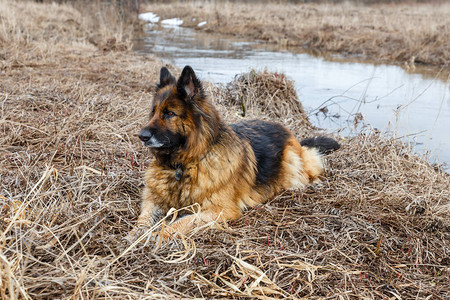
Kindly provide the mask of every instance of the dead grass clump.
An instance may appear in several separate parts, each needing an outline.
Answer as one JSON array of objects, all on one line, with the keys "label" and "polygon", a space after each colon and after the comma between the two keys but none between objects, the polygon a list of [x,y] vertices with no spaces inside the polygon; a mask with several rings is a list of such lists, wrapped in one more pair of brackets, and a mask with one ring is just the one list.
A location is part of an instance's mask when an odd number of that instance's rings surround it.
[{"label": "dead grass clump", "polygon": [[229,101],[233,104],[240,106],[242,110],[242,116],[246,116],[247,111],[260,112],[258,113],[273,119],[278,119],[283,118],[287,121],[289,120],[299,126],[305,128],[311,128],[311,125],[302,105],[298,98],[293,82],[287,78],[284,74],[265,71],[259,72],[253,70],[248,73],[239,75],[231,82],[227,85],[227,93],[222,95],[224,102]]}]

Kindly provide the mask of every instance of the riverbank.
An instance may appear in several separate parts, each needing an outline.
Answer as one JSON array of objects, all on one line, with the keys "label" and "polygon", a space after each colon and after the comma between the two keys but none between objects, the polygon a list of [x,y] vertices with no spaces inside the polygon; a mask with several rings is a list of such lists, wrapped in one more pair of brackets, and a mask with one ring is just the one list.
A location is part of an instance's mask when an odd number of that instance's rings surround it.
[{"label": "riverbank", "polygon": [[223,1],[190,1],[188,2],[164,4],[152,3],[141,7],[141,12],[150,11],[161,16],[161,20],[178,17],[184,21],[183,26],[191,27],[207,32],[225,34],[265,41],[289,48],[302,48],[309,51],[329,52],[352,58],[356,56],[362,59],[368,59],[380,62],[395,63],[411,68],[415,65],[430,65],[440,68],[449,68],[450,61],[450,3],[425,4],[421,3],[365,5],[347,2],[339,4],[326,3],[322,4],[306,3],[308,4],[247,3]]},{"label": "riverbank", "polygon": [[[283,193],[262,206],[246,211],[243,217],[221,230],[206,230],[182,240],[127,246],[122,239],[133,227],[138,214],[143,172],[149,160],[149,153],[138,140],[137,133],[147,118],[153,90],[163,62],[130,52],[133,27],[122,21],[113,10],[77,9],[67,4],[37,4],[33,2],[0,1],[0,64],[0,299],[109,298],[214,298],[263,297],[286,298],[352,297],[385,298],[400,295],[403,299],[422,298],[449,298],[450,177],[439,168],[412,154],[407,146],[370,130],[350,139],[338,138],[343,148],[327,157],[327,175],[322,185]],[[276,120],[286,125],[300,138],[315,134],[301,110],[292,106],[297,96],[290,82],[283,74],[265,73],[239,75],[229,88],[206,84],[207,91],[227,121],[242,120],[242,107],[246,108],[246,117]],[[173,74],[180,74],[174,66],[168,66]],[[274,105],[265,106],[269,94]]]}]

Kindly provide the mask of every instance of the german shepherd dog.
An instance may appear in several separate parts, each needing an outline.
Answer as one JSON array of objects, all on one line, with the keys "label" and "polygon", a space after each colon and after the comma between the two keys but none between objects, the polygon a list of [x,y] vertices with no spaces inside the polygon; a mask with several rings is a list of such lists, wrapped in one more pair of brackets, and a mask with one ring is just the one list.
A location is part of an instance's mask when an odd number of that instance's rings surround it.
[{"label": "german shepherd dog", "polygon": [[179,209],[196,204],[199,209],[194,213],[184,215],[165,227],[161,232],[162,238],[168,238],[176,233],[186,234],[195,227],[218,221],[234,220],[240,217],[244,209],[264,202],[283,190],[293,188],[302,188],[309,183],[318,181],[323,169],[321,154],[338,149],[340,145],[332,139],[324,137],[310,138],[299,143],[288,129],[277,123],[255,120],[226,125],[202,88],[202,84],[190,66],[186,66],[177,81],[166,68],[162,68],[151,108],[150,121],[139,133],[139,137],[145,147],[149,147],[153,156],[145,175],[145,184],[140,214],[135,232],[140,228],[153,225],[172,208]]}]

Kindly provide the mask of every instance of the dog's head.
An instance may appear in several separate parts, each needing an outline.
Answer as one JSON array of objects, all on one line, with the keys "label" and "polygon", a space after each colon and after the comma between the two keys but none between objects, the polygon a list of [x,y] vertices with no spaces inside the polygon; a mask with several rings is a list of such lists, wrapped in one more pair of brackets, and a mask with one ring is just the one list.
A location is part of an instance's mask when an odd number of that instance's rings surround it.
[{"label": "dog's head", "polygon": [[139,137],[145,147],[149,147],[156,152],[172,152],[181,148],[186,151],[194,147],[198,140],[199,135],[204,135],[208,141],[209,132],[214,131],[210,129],[219,119],[215,110],[206,98],[200,81],[197,77],[194,71],[190,66],[186,66],[177,81],[164,66],[160,72],[160,80],[156,87],[156,91],[151,108],[150,119],[146,126],[141,129]]}]

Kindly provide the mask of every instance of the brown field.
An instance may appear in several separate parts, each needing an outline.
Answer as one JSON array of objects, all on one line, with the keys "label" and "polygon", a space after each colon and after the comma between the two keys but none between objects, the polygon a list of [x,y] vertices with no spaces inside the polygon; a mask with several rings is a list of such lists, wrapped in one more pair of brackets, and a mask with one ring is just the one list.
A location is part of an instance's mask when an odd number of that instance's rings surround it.
[{"label": "brown field", "polygon": [[[444,1],[430,4],[422,3],[363,5],[349,2],[338,4],[317,4],[311,3],[303,4],[281,3],[249,3],[222,1],[188,1],[180,3],[175,1],[169,4],[152,3],[141,7],[141,11],[153,11],[164,19],[178,17],[185,21],[183,26],[191,27],[213,33],[227,34],[274,43],[292,50],[299,48],[315,52],[338,53],[348,57],[357,57],[374,61],[393,62],[410,66],[414,64],[422,64],[449,68],[450,62],[450,3]],[[202,21],[208,21],[205,26],[198,28],[197,24]]]},{"label": "brown field", "polygon": [[[224,228],[194,233],[182,239],[157,243],[143,236],[143,242],[131,245],[124,243],[123,238],[132,228],[137,218],[143,171],[150,155],[138,142],[137,133],[146,120],[154,83],[162,63],[150,57],[139,56],[130,51],[133,27],[109,7],[88,7],[76,9],[68,5],[38,4],[32,2],[0,1],[0,291],[0,299],[21,299],[174,298],[357,298],[448,299],[450,295],[450,176],[413,153],[398,141],[369,130],[353,138],[338,138],[343,148],[327,157],[327,175],[322,185],[299,191],[287,191],[261,206],[246,212],[243,217]],[[296,98],[292,83],[280,74],[252,73],[236,78],[228,88],[208,85],[207,90],[216,96],[213,100],[228,121],[250,118],[275,119],[286,125],[300,138],[313,135],[314,131]],[[174,75],[180,71],[169,66]]]}]

